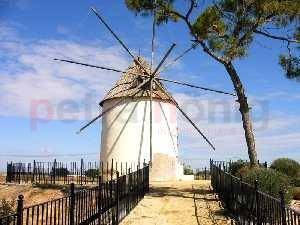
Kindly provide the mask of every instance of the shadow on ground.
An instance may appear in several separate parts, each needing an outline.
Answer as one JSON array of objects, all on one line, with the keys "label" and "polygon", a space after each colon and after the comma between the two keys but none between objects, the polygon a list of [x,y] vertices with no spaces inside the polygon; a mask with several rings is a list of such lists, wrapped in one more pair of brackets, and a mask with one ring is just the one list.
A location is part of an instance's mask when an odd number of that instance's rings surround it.
[{"label": "shadow on ground", "polygon": [[[151,187],[150,188],[150,192],[148,195],[148,196],[155,197],[160,197],[171,196],[176,197],[189,198],[193,199],[194,194],[199,195],[205,195],[212,194],[214,193],[210,190],[198,188],[189,188],[181,189],[183,188],[165,187],[161,187],[153,186]],[[199,198],[194,198],[197,199],[203,199],[209,201],[216,201],[218,200],[214,198],[212,199],[206,199],[205,197],[201,197]]]}]

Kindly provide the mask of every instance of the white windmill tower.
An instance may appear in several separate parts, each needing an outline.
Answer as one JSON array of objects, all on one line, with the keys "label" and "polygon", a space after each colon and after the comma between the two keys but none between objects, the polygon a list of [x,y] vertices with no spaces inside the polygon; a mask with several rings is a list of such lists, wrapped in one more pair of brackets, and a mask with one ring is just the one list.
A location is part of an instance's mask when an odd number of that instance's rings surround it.
[{"label": "white windmill tower", "polygon": [[155,29],[155,19],[153,25],[152,50],[152,55],[151,66],[143,58],[134,56],[124,43],[114,32],[95,9],[91,9],[99,19],[132,58],[134,63],[125,71],[117,69],[83,63],[71,60],[59,59],[53,59],[64,62],[111,71],[122,73],[121,79],[115,84],[100,103],[102,107],[102,112],[78,131],[80,132],[102,117],[101,154],[101,161],[110,163],[112,159],[121,162],[133,162],[137,165],[145,161],[151,164],[150,180],[165,180],[178,179],[180,175],[178,157],[178,148],[177,143],[178,135],[176,111],[178,109],[181,113],[212,148],[215,149],[213,145],[183,110],[172,96],[163,85],[162,81],[204,90],[235,96],[236,95],[230,93],[163,78],[159,74],[176,61],[182,57],[188,52],[197,46],[194,44],[168,64],[161,68],[169,55],[175,46],[175,44],[172,45],[155,69],[153,69],[153,60]]},{"label": "white windmill tower", "polygon": [[[145,160],[147,162],[152,161],[151,180],[161,180],[176,179],[179,175],[178,149],[177,141],[178,135],[176,111],[176,107],[174,101],[163,91],[167,92],[162,83],[159,83],[164,91],[153,85],[152,93],[150,93],[150,86],[146,77],[142,77],[135,74],[144,74],[139,65],[133,62],[133,65],[128,68],[121,78],[111,89],[100,104],[105,111],[111,108],[102,118],[101,155],[101,161],[106,162],[110,162],[113,160],[120,162],[137,163],[142,165]],[[144,68],[150,72],[150,66],[143,58],[139,57],[137,59]],[[150,119],[151,109],[152,111],[152,128],[154,132],[150,136]],[[153,151],[149,154],[149,148],[151,142]],[[150,94],[152,94],[152,103],[150,101]]]}]

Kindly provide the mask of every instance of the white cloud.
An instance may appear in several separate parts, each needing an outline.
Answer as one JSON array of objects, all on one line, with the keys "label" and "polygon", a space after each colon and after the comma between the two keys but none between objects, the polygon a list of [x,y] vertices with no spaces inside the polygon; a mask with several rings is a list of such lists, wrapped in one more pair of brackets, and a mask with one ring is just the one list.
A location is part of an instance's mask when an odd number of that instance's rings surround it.
[{"label": "white cloud", "polygon": [[[53,61],[53,58],[57,58],[74,59],[83,62],[117,68],[126,68],[129,62],[118,47],[114,46],[107,47],[96,41],[91,41],[88,43],[81,43],[57,40],[41,40],[37,41],[23,40],[13,28],[7,25],[2,25],[0,30],[4,34],[0,44],[0,50],[6,52],[5,59],[2,63],[0,71],[0,82],[1,86],[0,93],[0,115],[5,116],[13,116],[30,117],[33,104],[40,100],[46,100],[55,112],[57,112],[59,104],[67,100],[72,101],[79,109],[80,113],[78,118],[87,117],[84,115],[84,101],[87,96],[91,96],[94,98],[89,100],[92,105],[94,110],[97,111],[98,103],[104,95],[118,78],[120,74],[74,65]],[[57,119],[57,113],[54,112],[53,119]],[[73,118],[74,114],[69,116]]]}]

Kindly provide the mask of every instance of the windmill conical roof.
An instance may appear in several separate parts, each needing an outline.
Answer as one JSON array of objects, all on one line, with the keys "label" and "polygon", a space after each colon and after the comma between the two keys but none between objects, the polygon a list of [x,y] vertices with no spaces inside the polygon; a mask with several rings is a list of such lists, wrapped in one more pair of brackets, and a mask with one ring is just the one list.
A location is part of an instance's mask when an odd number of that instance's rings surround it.
[{"label": "windmill conical roof", "polygon": [[[138,98],[149,99],[150,97],[150,89],[149,85],[145,85],[142,87],[138,87],[144,80],[149,78],[145,77],[139,76],[139,74],[146,75],[143,69],[134,61],[131,66],[128,67],[125,73],[123,73],[121,77],[115,84],[108,92],[100,103],[101,106],[103,106],[104,102],[108,100],[127,97],[129,98],[138,99]],[[158,81],[162,87],[169,95],[165,94],[160,88],[156,87],[154,82],[153,88],[152,99],[158,99],[171,102],[173,103],[173,100],[169,96],[170,95],[162,83]],[[145,59],[141,58],[142,57],[137,57],[137,59],[144,68],[150,73],[150,66]],[[138,90],[140,88],[140,92],[138,94],[134,95]],[[159,74],[155,75],[159,77]]]}]

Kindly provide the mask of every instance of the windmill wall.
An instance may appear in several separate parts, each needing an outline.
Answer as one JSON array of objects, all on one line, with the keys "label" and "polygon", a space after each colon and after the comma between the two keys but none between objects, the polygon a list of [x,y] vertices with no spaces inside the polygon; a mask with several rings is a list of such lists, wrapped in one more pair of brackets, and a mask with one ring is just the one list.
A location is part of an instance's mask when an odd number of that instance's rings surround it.
[{"label": "windmill wall", "polygon": [[[124,162],[137,164],[138,163],[142,164],[150,160],[150,101],[146,98],[139,98],[135,99],[129,98],[114,107],[106,114],[102,118],[101,151],[100,157],[103,162],[111,162],[111,159],[118,162]],[[152,168],[150,172],[150,179],[159,181],[166,180],[171,180],[178,179],[182,168],[179,164],[178,159],[178,132],[176,110],[175,105],[167,101],[153,99],[153,120],[152,124],[153,129],[152,144],[153,159]],[[103,105],[103,112],[116,104],[119,100],[118,98],[105,101]]]}]

